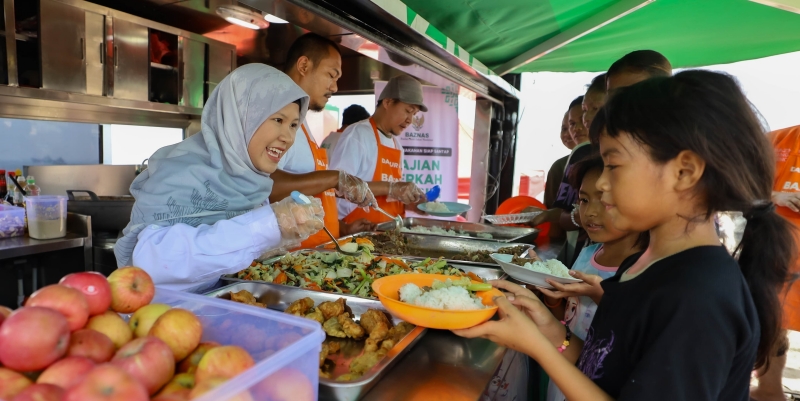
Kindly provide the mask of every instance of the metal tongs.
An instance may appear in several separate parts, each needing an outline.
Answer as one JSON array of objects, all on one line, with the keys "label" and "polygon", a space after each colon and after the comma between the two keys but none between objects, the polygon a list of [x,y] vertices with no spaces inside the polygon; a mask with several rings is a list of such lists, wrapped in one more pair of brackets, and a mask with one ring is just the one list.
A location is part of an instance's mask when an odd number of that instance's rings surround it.
[{"label": "metal tongs", "polygon": [[[337,252],[350,256],[359,256],[362,254],[358,252],[350,252],[342,250],[340,246],[336,237],[325,227],[324,222],[317,218],[317,220],[321,222],[323,226],[323,229],[333,242],[337,251]],[[306,196],[297,191],[292,191],[291,196],[294,201],[299,204],[303,205],[307,205],[311,204],[311,200]]]}]

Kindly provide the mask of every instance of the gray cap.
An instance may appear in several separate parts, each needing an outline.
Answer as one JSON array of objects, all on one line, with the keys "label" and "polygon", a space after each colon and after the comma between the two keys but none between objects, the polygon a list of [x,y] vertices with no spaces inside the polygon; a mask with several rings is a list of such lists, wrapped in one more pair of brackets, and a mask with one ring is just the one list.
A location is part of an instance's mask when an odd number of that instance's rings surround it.
[{"label": "gray cap", "polygon": [[409,75],[399,75],[389,80],[379,97],[379,101],[386,99],[395,99],[408,104],[419,106],[420,111],[427,112],[428,108],[423,104],[423,93],[421,83]]}]

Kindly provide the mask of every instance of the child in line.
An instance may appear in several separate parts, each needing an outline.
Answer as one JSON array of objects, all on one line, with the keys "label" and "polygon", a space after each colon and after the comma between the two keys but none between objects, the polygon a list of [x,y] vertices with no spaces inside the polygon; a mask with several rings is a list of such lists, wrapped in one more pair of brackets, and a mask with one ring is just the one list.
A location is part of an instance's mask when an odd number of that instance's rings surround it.
[{"label": "child in line", "polygon": [[[574,186],[580,188],[578,203],[582,226],[594,244],[584,247],[571,269],[575,277],[585,282],[565,285],[547,280],[556,290],[552,291],[542,288],[541,292],[549,298],[566,299],[566,311],[560,316],[577,340],[569,344],[576,350],[580,350],[587,334],[602,294],[601,281],[614,276],[620,264],[631,255],[641,252],[647,247],[648,233],[622,231],[615,229],[601,201],[602,192],[597,189],[596,184],[603,170],[603,161],[598,155],[577,163],[572,171],[570,178]],[[565,396],[551,380],[548,389],[547,401],[565,401]]]},{"label": "child in line", "polygon": [[[598,144],[606,167],[596,184],[616,230],[650,232],[650,242],[645,252],[625,260],[615,276],[602,282],[604,292],[576,366],[566,357],[571,333],[531,294],[499,281],[495,286],[514,291],[508,298],[497,297],[502,319],[455,332],[464,337],[484,337],[532,356],[570,400],[748,400],[750,371],[765,364],[778,335],[782,318],[778,293],[788,277],[788,268],[796,258],[794,234],[788,222],[777,214],[770,199],[775,167],[774,155],[755,114],[735,80],[728,75],[705,71],[684,71],[670,78],[655,78],[618,90],[605,106],[605,129],[591,139]],[[720,243],[712,218],[717,211],[741,211],[748,221],[736,254],[732,257]]]}]

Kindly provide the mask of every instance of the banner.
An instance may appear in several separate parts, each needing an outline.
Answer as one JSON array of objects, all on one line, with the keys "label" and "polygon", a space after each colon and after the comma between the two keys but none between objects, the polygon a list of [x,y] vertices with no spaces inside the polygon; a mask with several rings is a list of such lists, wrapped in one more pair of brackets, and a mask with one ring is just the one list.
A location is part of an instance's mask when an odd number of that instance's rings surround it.
[{"label": "banner", "polygon": [[[441,188],[440,197],[436,200],[456,202],[458,197],[458,143],[459,139],[458,116],[458,88],[455,84],[444,88],[423,86],[424,103],[428,108],[428,112],[420,112],[413,117],[412,123],[403,134],[397,138],[404,149],[403,174],[405,181],[412,182],[425,191],[438,184]],[[375,82],[376,100],[385,86],[387,82]]]}]

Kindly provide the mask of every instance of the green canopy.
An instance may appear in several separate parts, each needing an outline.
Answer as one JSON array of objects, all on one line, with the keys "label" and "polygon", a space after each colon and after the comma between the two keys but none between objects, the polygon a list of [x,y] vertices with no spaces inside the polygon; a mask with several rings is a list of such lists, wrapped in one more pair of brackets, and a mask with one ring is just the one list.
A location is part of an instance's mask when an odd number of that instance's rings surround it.
[{"label": "green canopy", "polygon": [[[800,50],[800,15],[744,0],[657,0],[648,5],[642,0],[402,0],[408,8],[407,23],[412,26],[416,13],[431,25],[423,26],[428,37],[448,48],[448,44],[455,43],[454,55],[461,49],[496,73],[502,73],[511,68],[516,72],[552,71],[561,72],[584,71],[604,71],[617,59],[628,52],[640,49],[652,49],[663,53],[676,68],[719,64],[763,57]],[[561,47],[529,63],[514,59],[542,44],[547,49],[550,43],[568,42]],[[620,9],[631,12],[605,25],[596,21],[605,22],[609,17],[623,14]],[[573,32],[583,33],[596,25],[601,27],[582,36]],[[371,0],[378,4],[387,4],[389,0]],[[570,42],[570,35],[579,37]]]}]

